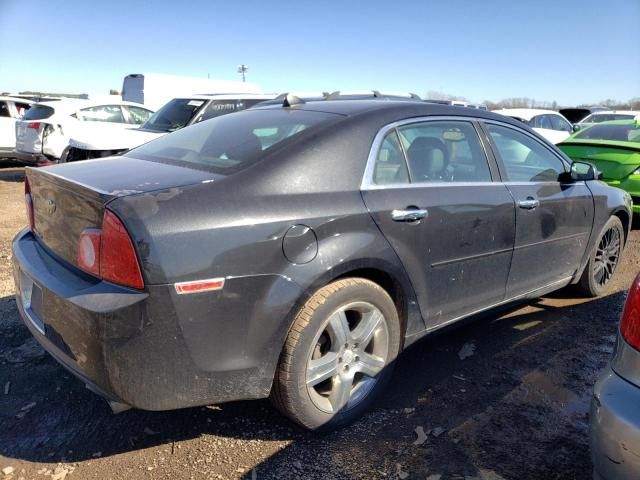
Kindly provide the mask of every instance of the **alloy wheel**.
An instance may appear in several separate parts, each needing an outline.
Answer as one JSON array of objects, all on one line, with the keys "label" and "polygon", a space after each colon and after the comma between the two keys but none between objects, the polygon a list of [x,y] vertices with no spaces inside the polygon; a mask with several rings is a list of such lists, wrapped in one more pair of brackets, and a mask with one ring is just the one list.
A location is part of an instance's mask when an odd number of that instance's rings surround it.
[{"label": "alloy wheel", "polygon": [[616,228],[609,228],[603,235],[600,240],[599,244],[597,248],[593,266],[593,274],[595,282],[602,288],[609,282],[612,277],[620,257],[621,249],[621,239],[619,230]]},{"label": "alloy wheel", "polygon": [[390,337],[387,323],[381,311],[369,302],[355,302],[343,306],[330,315],[315,339],[307,364],[306,373],[306,383],[309,396],[316,407],[325,412],[334,414],[352,408],[365,398],[377,382],[377,376],[386,365],[389,352],[389,343]]}]

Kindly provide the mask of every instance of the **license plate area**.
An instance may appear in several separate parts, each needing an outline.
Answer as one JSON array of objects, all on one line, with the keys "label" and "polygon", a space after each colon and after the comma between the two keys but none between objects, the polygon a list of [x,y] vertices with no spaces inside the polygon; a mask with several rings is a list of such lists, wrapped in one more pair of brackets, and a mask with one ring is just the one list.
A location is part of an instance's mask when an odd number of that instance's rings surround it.
[{"label": "license plate area", "polygon": [[21,271],[20,276],[20,296],[22,305],[27,318],[40,333],[45,334],[45,326],[38,313],[41,309],[42,301],[42,291],[40,287],[34,283],[32,279],[28,275]]}]

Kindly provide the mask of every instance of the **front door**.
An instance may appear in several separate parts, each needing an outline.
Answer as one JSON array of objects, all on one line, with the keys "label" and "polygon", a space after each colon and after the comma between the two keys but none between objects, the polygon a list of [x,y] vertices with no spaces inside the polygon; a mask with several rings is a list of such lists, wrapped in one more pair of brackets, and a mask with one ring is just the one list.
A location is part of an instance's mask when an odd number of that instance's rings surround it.
[{"label": "front door", "polygon": [[423,315],[429,328],[500,302],[504,299],[515,236],[515,209],[513,199],[506,187],[497,180],[497,171],[488,160],[473,123],[468,120],[439,120],[417,121],[381,131],[374,146],[373,168],[369,168],[362,192],[365,203],[377,224],[399,257],[412,282]]},{"label": "front door", "polygon": [[568,165],[557,154],[532,135],[512,127],[490,123],[485,123],[486,127],[498,160],[503,178],[516,203],[516,238],[512,264],[507,290],[507,297],[511,298],[559,282],[565,281],[576,273],[590,237],[594,213],[593,199],[590,191],[584,182],[561,183],[558,177],[568,169]]}]

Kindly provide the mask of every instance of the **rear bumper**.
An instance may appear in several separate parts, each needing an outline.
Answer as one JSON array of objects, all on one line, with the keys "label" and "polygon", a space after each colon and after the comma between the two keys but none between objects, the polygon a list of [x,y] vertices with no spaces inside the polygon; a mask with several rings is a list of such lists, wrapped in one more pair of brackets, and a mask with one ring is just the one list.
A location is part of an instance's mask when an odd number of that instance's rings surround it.
[{"label": "rear bumper", "polygon": [[591,444],[594,469],[603,480],[611,480],[640,478],[640,388],[626,381],[617,375],[611,368],[607,367],[600,377],[595,387],[591,407],[590,423],[591,427]]},{"label": "rear bumper", "polygon": [[[149,286],[142,292],[94,279],[62,263],[44,249],[26,229],[13,240],[13,270],[16,287],[18,308],[24,322],[34,336],[51,355],[95,391],[109,399],[145,410],[165,410],[245,399],[263,398],[269,395],[280,348],[266,332],[254,332],[261,343],[252,346],[246,318],[239,310],[229,311],[231,305],[227,303],[220,310],[227,315],[217,315],[211,298],[184,295],[177,299],[174,290],[170,285]],[[247,284],[238,283],[238,291],[250,288]],[[287,333],[277,331],[277,337]],[[26,293],[32,282],[31,293]],[[199,310],[201,321],[195,315]]]},{"label": "rear bumper", "polygon": [[18,150],[14,150],[12,154],[13,158],[14,158],[25,164],[33,166],[40,166],[49,165],[56,162],[42,154],[33,153],[27,152],[23,152]]}]

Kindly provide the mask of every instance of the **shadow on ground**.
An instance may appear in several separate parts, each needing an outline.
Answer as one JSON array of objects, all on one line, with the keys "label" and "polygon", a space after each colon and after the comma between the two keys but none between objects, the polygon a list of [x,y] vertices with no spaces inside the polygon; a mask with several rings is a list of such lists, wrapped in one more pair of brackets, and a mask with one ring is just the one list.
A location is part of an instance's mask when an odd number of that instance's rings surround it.
[{"label": "shadow on ground", "polygon": [[[587,419],[591,384],[611,353],[617,319],[624,300],[624,292],[581,303],[545,298],[521,308],[507,309],[491,316],[478,317],[465,325],[434,335],[407,350],[399,360],[393,380],[385,394],[362,420],[342,431],[323,436],[302,431],[273,411],[267,401],[241,402],[214,407],[194,408],[169,412],[130,411],[113,416],[106,403],[89,391],[41,350],[18,319],[14,300],[10,297],[0,298],[0,424],[0,455],[37,462],[74,462],[159,446],[173,449],[179,441],[208,435],[247,440],[285,440],[289,446],[268,458],[255,460],[259,478],[291,478],[304,477],[322,478],[329,468],[335,478],[362,478],[362,472],[379,472],[402,478],[424,478],[430,474],[479,476],[492,473],[505,478],[589,478],[591,468],[588,448]],[[473,354],[462,361],[457,354],[466,343]],[[415,444],[418,426],[428,435],[421,444]],[[317,466],[317,475],[305,469],[307,464]]]}]

